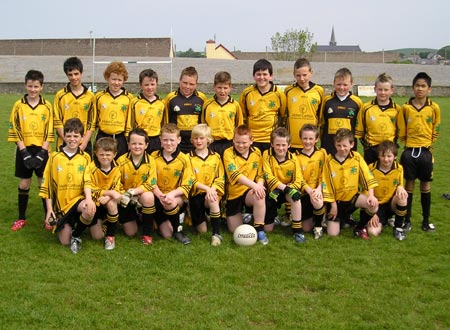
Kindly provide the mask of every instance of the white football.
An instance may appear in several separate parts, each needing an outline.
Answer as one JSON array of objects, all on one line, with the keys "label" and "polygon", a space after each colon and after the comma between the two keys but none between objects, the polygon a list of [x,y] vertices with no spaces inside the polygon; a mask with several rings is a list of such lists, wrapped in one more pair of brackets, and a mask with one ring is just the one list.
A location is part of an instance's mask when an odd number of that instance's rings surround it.
[{"label": "white football", "polygon": [[250,225],[246,224],[242,224],[236,228],[233,234],[233,237],[234,241],[237,245],[244,246],[250,246],[255,244],[257,240],[257,233],[254,227]]}]

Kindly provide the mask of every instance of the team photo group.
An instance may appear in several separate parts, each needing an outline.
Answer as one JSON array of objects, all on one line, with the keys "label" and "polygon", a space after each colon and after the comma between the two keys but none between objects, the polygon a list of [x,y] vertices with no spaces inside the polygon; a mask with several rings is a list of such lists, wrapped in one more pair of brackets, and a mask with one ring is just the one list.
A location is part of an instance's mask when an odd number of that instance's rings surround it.
[{"label": "team photo group", "polygon": [[432,80],[426,72],[420,72],[412,79],[412,97],[402,106],[393,100],[394,82],[388,73],[380,73],[374,82],[375,98],[365,103],[352,93],[353,79],[350,69],[341,68],[334,74],[332,94],[325,95],[324,88],[312,81],[313,70],[309,61],[303,57],[293,63],[294,83],[282,88],[273,83],[273,65],[263,58],[253,64],[254,83],[243,90],[238,99],[232,98],[232,76],[224,70],[214,75],[214,95],[209,97],[197,90],[198,74],[192,65],[183,69],[179,78],[179,87],[162,99],[157,93],[158,75],[153,69],[146,69],[139,73],[140,92],[134,95],[123,86],[129,75],[123,62],[110,62],[103,74],[108,87],[95,94],[82,83],[83,65],[78,57],[70,57],[62,64],[69,83],[55,94],[53,104],[43,96],[44,74],[30,69],[25,76],[25,95],[13,104],[7,140],[16,144],[15,175],[18,179],[18,216],[10,229],[17,232],[27,225],[27,209],[33,173],[37,178],[43,206],[43,227],[57,236],[61,244],[69,247],[74,254],[80,252],[83,232],[88,231],[93,240],[103,240],[105,250],[114,250],[118,231],[129,237],[139,237],[144,245],[152,245],[154,236],[190,245],[191,241],[186,231],[207,234],[212,246],[219,246],[223,240],[221,230],[234,232],[246,222],[254,228],[257,241],[265,246],[277,224],[290,227],[293,242],[303,244],[308,238],[319,239],[325,235],[338,236],[343,228],[350,228],[356,238],[365,239],[388,232],[397,240],[404,240],[411,229],[413,194],[418,179],[422,219],[416,226],[425,232],[434,232],[435,226],[430,222],[431,184],[433,177],[433,145],[437,140],[441,122],[439,105],[429,98]]}]

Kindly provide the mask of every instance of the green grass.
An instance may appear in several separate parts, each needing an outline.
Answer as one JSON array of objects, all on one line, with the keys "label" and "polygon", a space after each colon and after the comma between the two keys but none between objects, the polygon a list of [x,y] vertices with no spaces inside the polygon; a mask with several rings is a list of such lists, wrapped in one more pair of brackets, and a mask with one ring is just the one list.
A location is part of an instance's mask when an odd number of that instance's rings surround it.
[{"label": "green grass", "polygon": [[441,198],[442,193],[450,193],[448,182],[450,157],[447,148],[450,142],[450,124],[445,112],[450,106],[450,99],[436,99],[441,106],[443,121],[441,136],[435,148],[435,180],[432,185],[432,220],[438,229],[434,234],[424,233],[419,229],[420,219],[419,197],[414,200],[413,230],[404,242],[395,241],[389,229],[380,236],[367,241],[353,239],[350,231],[346,230],[337,238],[326,237],[316,242],[309,236],[306,244],[299,246],[294,243],[287,228],[278,228],[271,234],[269,246],[238,247],[232,241],[232,236],[224,231],[224,243],[215,249],[209,245],[209,235],[199,236],[188,230],[193,242],[188,246],[156,238],[152,247],[145,247],[136,239],[129,239],[119,232],[115,251],[104,251],[102,242],[97,242],[84,235],[83,247],[79,254],[73,256],[68,248],[60,245],[56,238],[42,229],[42,208],[37,196],[36,179],[33,184],[28,214],[29,225],[19,232],[12,232],[9,228],[17,213],[17,180],[14,176],[14,145],[6,143],[8,118],[12,104],[19,96],[0,96],[2,113],[0,135],[0,172],[2,180],[0,236],[0,329],[7,329],[145,329],[434,329],[450,329],[450,288],[449,223],[446,216],[450,202]]}]

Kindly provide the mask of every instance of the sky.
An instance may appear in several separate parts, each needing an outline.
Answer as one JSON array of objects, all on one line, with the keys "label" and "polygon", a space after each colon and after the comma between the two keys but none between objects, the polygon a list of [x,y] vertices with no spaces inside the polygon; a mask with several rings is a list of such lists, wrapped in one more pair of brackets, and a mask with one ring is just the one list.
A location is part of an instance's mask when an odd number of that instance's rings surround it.
[{"label": "sky", "polygon": [[359,45],[362,50],[367,52],[405,48],[432,48],[437,49],[450,44],[450,34],[448,30],[448,24],[450,16],[450,0],[409,1],[381,0],[318,0],[314,1],[286,0],[279,1],[269,0],[186,1],[178,0],[121,0],[100,1],[90,0],[65,1],[47,0],[16,0],[5,2],[2,6],[3,15],[0,21],[0,39],[107,38],[141,38],[172,37],[177,51],[185,51],[191,48],[196,51],[203,51],[207,40],[216,40],[217,45],[221,44],[231,51],[263,51],[270,50],[272,36],[278,32],[282,34],[289,30],[306,30],[313,34],[313,41],[320,45],[326,45],[330,42],[331,31],[334,26],[337,45]]}]

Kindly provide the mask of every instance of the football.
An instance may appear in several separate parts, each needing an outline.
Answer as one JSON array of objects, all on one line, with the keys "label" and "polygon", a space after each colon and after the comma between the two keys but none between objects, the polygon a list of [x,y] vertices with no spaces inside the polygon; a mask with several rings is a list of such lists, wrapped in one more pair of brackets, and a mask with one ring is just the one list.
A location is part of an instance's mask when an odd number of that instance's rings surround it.
[{"label": "football", "polygon": [[257,240],[257,233],[254,227],[250,225],[246,224],[242,224],[236,228],[233,234],[233,237],[234,241],[237,245],[244,246],[250,246],[255,244]]}]

